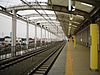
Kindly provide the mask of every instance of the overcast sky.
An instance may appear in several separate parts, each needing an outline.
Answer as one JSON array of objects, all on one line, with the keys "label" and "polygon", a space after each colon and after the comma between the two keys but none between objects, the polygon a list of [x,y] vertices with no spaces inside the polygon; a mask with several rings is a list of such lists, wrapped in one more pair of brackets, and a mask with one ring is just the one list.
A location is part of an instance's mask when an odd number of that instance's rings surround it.
[{"label": "overcast sky", "polygon": [[[0,13],[0,37],[9,36],[11,36],[12,30],[12,18],[8,16],[4,15]],[[26,25],[28,25],[24,22],[20,20],[17,20],[16,31],[17,38],[18,37],[22,37],[20,38],[26,37]],[[4,7],[5,7],[13,6],[18,5],[23,3],[19,0],[0,0],[0,5]],[[34,38],[35,34],[35,29],[34,25],[29,24],[29,36],[30,38]],[[22,15],[27,14],[30,13],[28,14],[32,13],[32,15],[34,11],[35,14],[39,14],[35,11],[33,10],[27,10],[23,11],[20,11],[16,13]],[[41,30],[38,26],[37,31],[37,38],[38,38],[42,37],[40,35],[41,35],[41,31],[39,30]],[[48,0],[27,0],[25,1],[32,2],[36,1],[41,2],[48,2]],[[51,11],[45,10],[46,13],[51,14],[55,14],[54,11]],[[39,13],[44,14],[46,14],[42,11],[44,10],[38,10]],[[44,39],[45,37],[45,30],[43,30],[43,34],[42,36]],[[52,39],[53,38],[57,38],[55,35],[51,34]],[[56,19],[56,16],[51,17],[54,19]],[[60,38],[62,35],[61,33]],[[48,33],[47,31],[46,35]],[[47,38],[48,36],[49,35],[46,36]],[[38,18],[40,18],[39,16]]]},{"label": "overcast sky", "polygon": [[[4,15],[0,13],[0,37],[9,36],[11,36],[12,28],[12,21],[11,17]],[[17,37],[25,38],[26,36],[26,27],[27,23],[20,20],[17,20],[17,25],[16,29],[17,33],[16,32]],[[35,26],[30,24],[29,25],[29,36],[30,38],[34,38],[35,34]],[[37,36],[38,38],[42,37],[39,35],[41,35],[41,30],[38,26],[37,28]],[[44,39],[45,37],[45,30],[43,30],[43,34],[42,36]],[[46,36],[47,38],[48,36],[49,35]],[[48,32],[47,31],[47,33],[48,33]],[[54,37],[54,36],[53,35],[53,37]]]}]

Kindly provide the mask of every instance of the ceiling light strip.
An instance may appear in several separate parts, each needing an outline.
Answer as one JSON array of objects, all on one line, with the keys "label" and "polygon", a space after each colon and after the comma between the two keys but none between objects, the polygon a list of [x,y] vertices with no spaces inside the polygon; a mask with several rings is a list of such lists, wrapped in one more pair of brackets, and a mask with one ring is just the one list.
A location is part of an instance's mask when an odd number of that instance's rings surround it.
[{"label": "ceiling light strip", "polygon": [[92,5],[85,3],[81,2],[81,4],[86,6],[93,7]]}]

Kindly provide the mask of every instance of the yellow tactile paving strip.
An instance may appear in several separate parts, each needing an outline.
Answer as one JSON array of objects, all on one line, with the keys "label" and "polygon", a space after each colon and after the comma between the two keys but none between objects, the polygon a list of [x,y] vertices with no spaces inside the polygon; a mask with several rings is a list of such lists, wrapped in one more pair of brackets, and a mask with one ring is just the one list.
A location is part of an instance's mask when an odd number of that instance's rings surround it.
[{"label": "yellow tactile paving strip", "polygon": [[66,72],[65,70],[65,75],[73,75],[73,70],[72,65],[73,67],[72,63],[73,59],[72,58],[72,52],[70,47],[72,42],[71,43],[71,39],[69,43],[68,41],[68,45],[66,53],[67,54],[66,57],[66,68],[65,66],[66,70],[65,68]]}]

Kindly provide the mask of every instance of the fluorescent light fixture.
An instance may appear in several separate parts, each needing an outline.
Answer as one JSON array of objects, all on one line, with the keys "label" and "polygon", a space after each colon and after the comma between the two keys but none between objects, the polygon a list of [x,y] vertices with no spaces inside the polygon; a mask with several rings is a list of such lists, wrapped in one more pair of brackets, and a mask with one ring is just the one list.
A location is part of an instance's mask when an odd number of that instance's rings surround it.
[{"label": "fluorescent light fixture", "polygon": [[69,23],[70,26],[73,24]]},{"label": "fluorescent light fixture", "polygon": [[82,37],[80,40],[82,41]]},{"label": "fluorescent light fixture", "polygon": [[78,26],[74,25],[72,26],[76,27]]},{"label": "fluorescent light fixture", "polygon": [[72,7],[75,9],[75,6]]},{"label": "fluorescent light fixture", "polygon": [[71,29],[71,27],[68,28]]},{"label": "fluorescent light fixture", "polygon": [[75,21],[72,23],[79,24],[81,24],[79,22],[75,22]]},{"label": "fluorescent light fixture", "polygon": [[69,31],[70,33],[70,28]]},{"label": "fluorescent light fixture", "polygon": [[75,11],[75,7],[74,5],[72,11]]},{"label": "fluorescent light fixture", "polygon": [[70,17],[70,20],[73,20],[73,17]]},{"label": "fluorescent light fixture", "polygon": [[84,16],[78,15],[76,15],[77,17],[84,18]]},{"label": "fluorescent light fixture", "polygon": [[75,9],[72,9],[72,11],[75,11]]},{"label": "fluorescent light fixture", "polygon": [[81,2],[81,4],[86,6],[93,7],[92,5],[85,3]]}]

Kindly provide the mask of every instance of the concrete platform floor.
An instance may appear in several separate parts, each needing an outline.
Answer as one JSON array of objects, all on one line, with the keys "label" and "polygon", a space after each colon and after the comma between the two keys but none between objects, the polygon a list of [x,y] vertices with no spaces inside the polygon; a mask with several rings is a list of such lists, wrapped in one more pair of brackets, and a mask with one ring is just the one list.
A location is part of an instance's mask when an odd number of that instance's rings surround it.
[{"label": "concrete platform floor", "polygon": [[[99,71],[95,72],[97,71],[91,71],[90,68],[90,49],[81,45],[79,45],[77,44],[76,48],[73,47],[73,43],[72,42],[69,46],[68,44],[69,48],[67,46],[67,44],[66,44],[58,58],[52,67],[48,74],[49,75],[100,75],[100,51],[99,54]],[[69,55],[67,53],[69,52],[67,52],[70,48],[72,59],[72,63],[68,65],[69,64],[66,63],[70,62],[66,59],[68,59],[67,55]],[[67,68],[69,67],[69,65],[73,65],[71,67],[73,68],[71,69]],[[67,72],[73,72],[69,74]]]},{"label": "concrete platform floor", "polygon": [[91,71],[90,68],[90,49],[85,47],[81,45],[77,45],[75,49],[74,48],[72,49],[73,61],[73,75],[100,75],[100,52],[99,55],[99,71],[97,72],[95,71]]},{"label": "concrete platform floor", "polygon": [[66,44],[62,51],[58,57],[58,58],[52,67],[48,74],[49,75],[65,75],[65,70],[66,58],[66,54],[67,44]]}]

